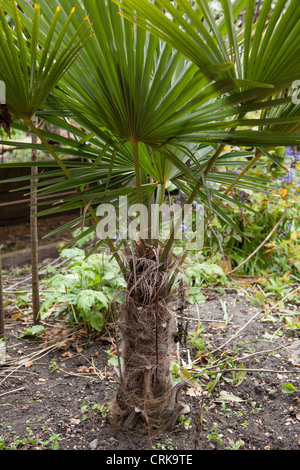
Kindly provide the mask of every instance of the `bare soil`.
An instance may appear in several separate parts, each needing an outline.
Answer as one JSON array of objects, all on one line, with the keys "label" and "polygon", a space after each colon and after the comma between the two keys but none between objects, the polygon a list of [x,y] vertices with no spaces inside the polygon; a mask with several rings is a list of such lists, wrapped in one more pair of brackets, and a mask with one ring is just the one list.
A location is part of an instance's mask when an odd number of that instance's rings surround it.
[{"label": "bare soil", "polygon": [[[191,305],[183,314],[188,320],[189,341],[185,349],[174,343],[174,361],[178,361],[178,355],[187,364],[194,360],[194,365],[192,370],[182,362],[182,368],[195,373],[206,369],[211,353],[218,362],[227,357],[228,363],[236,369],[245,368],[246,374],[242,381],[240,370],[235,372],[236,384],[227,381],[234,378],[234,372],[223,373],[219,376],[206,374],[189,382],[180,397],[185,413],[171,432],[154,433],[150,430],[129,433],[113,428],[109,420],[109,407],[118,387],[118,376],[115,368],[107,362],[115,347],[114,330],[88,334],[82,329],[70,329],[61,321],[44,323],[45,330],[39,341],[22,336],[24,329],[32,326],[30,310],[10,303],[6,311],[6,348],[9,358],[0,367],[0,447],[7,449],[27,450],[48,449],[70,450],[143,451],[180,451],[237,449],[242,450],[300,450],[300,340],[295,332],[287,329],[284,322],[272,311],[272,322],[263,310],[251,305],[245,291],[229,291],[222,296],[216,291],[210,289],[206,302],[199,305],[199,309]],[[197,328],[199,317],[203,328],[201,335],[204,345],[202,349],[189,343]],[[288,383],[295,387],[294,393],[283,393],[282,387]],[[207,394],[203,393],[215,378],[219,379],[211,392]],[[5,286],[15,281],[7,271],[5,278]],[[289,305],[290,310],[299,311],[299,305]],[[224,319],[224,304],[226,308],[226,319]],[[220,368],[216,365],[211,371]]]},{"label": "bare soil", "polygon": [[[0,225],[0,245],[2,245],[2,254],[17,252],[24,249],[30,249],[30,221],[28,216],[28,219],[21,223],[17,223],[16,225]],[[74,229],[70,229],[58,234],[47,237],[50,232],[62,226],[66,223],[75,219],[74,213],[67,214],[59,215],[46,218],[38,218],[39,246],[44,246],[48,244],[59,243],[66,243],[70,240],[71,234]]]}]

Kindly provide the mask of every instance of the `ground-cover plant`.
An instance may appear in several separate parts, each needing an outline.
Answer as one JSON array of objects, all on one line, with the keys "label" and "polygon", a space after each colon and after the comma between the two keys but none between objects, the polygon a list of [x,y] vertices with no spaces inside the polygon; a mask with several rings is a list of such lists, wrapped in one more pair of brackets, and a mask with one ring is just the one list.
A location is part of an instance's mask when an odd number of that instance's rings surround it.
[{"label": "ground-cover plant", "polygon": [[[82,249],[74,247],[67,249],[61,251],[61,259],[68,259],[69,263],[65,267],[58,269],[51,267],[48,270],[49,275],[43,280],[46,290],[44,293],[44,299],[40,310],[41,318],[45,319],[52,315],[55,319],[64,316],[69,323],[83,323],[88,330],[91,327],[100,332],[106,322],[113,322],[113,308],[123,300],[122,292],[126,286],[124,279],[121,274],[117,262],[104,252],[91,255],[87,260],[86,257],[86,252]],[[116,300],[109,310],[112,299]]]},{"label": "ground-cover plant", "polygon": [[[45,320],[50,317],[57,319],[63,317],[71,324],[82,323],[89,329],[90,327],[99,331],[106,325],[117,319],[119,314],[116,310],[124,301],[124,292],[126,285],[124,278],[115,259],[104,250],[89,256],[87,249],[76,247],[63,249],[60,254],[60,260],[68,261],[61,266],[56,267],[51,265],[46,268],[48,274],[41,281],[43,288],[40,295],[43,299],[40,311],[41,319]],[[204,302],[206,298],[203,292],[203,287],[229,283],[222,268],[216,264],[205,263],[200,253],[198,253],[199,261],[194,261],[197,253],[193,252],[187,262],[185,271],[178,274],[178,279],[183,282],[185,294],[184,298],[186,302],[192,304]],[[80,240],[79,244],[86,242],[89,236]]]},{"label": "ground-cover plant", "polygon": [[[223,257],[230,262],[228,271],[242,264],[237,274],[260,275],[270,277],[285,277],[287,273],[291,276],[291,283],[299,278],[300,257],[299,250],[299,212],[300,196],[299,191],[300,167],[296,160],[290,156],[291,149],[281,149],[274,154],[286,171],[281,169],[272,163],[256,169],[256,175],[265,173],[266,177],[272,177],[275,183],[275,187],[271,194],[255,193],[245,190],[241,193],[235,192],[235,197],[250,205],[256,211],[255,215],[245,211],[243,207],[233,207],[232,216],[246,237],[243,237],[215,218],[207,229],[205,246],[209,246],[208,252],[215,261],[223,261]],[[251,254],[262,244],[279,220],[282,220],[274,234],[261,248],[252,258]],[[243,264],[242,263],[249,257],[249,261]],[[225,205],[227,210],[231,206]],[[218,257],[216,260],[216,252],[218,252]],[[219,249],[222,244],[222,251]]]},{"label": "ground-cover plant", "polygon": [[[60,450],[59,442],[61,438],[59,434],[55,432],[50,432],[45,425],[42,428],[41,433],[35,435],[30,426],[26,426],[26,431],[22,437],[17,435],[16,434],[12,426],[8,425],[3,421],[0,425],[1,426],[0,433],[0,450],[18,450],[22,448],[27,445],[35,448],[39,450]],[[33,422],[35,419],[33,417]]]},{"label": "ground-cover plant", "polygon": [[[292,101],[292,84],[300,75],[297,15],[300,9],[298,1],[277,0],[274,9],[271,0],[265,1],[257,20],[253,22],[255,2],[221,0],[223,14],[219,22],[207,1],[198,0],[193,6],[185,0],[173,4],[166,0],[155,2],[145,0],[114,2],[110,0],[82,0],[72,12],[70,31],[66,31],[67,13],[73,6],[70,0],[66,0],[61,7],[62,15],[56,21],[56,32],[63,48],[72,41],[73,35],[84,21],[93,24],[94,35],[85,45],[79,58],[61,78],[47,102],[40,105],[38,117],[69,132],[72,137],[54,136],[60,146],[49,146],[46,141],[53,134],[32,127],[42,141],[35,147],[39,150],[48,149],[54,160],[50,184],[41,173],[36,187],[38,196],[72,189],[75,193],[59,201],[53,196],[53,212],[58,213],[67,209],[82,208],[82,215],[57,231],[92,220],[91,232],[98,228],[97,208],[105,202],[118,206],[116,199],[127,196],[129,206],[136,202],[148,208],[153,200],[160,204],[165,201],[167,189],[171,183],[185,195],[185,202],[202,204],[207,211],[205,225],[214,213],[243,236],[242,231],[222,206],[225,200],[241,207],[242,202],[233,198],[231,192],[234,187],[256,191],[266,190],[266,180],[247,173],[264,155],[273,161],[270,151],[276,145],[299,145],[299,106]],[[181,412],[176,403],[181,384],[173,388],[170,372],[170,360],[173,343],[172,331],[174,319],[169,302],[178,271],[188,256],[188,249],[177,258],[172,251],[177,227],[172,228],[169,238],[159,241],[152,236],[132,240],[125,236],[112,238],[106,231],[93,250],[106,243],[117,262],[126,282],[124,309],[120,324],[124,345],[121,383],[113,407],[115,419],[127,429],[132,429],[139,423],[170,428]],[[25,0],[18,0],[24,33],[33,49],[37,43],[42,51],[50,44],[42,33],[36,41],[28,35],[37,10]],[[234,155],[229,151],[223,152],[227,144],[232,150],[237,146],[244,147],[238,158],[248,161],[239,174],[228,171],[217,171],[216,164],[221,157],[224,168]],[[59,3],[42,0],[40,6],[43,16],[39,30],[45,34],[51,27],[51,12]],[[63,163],[63,155],[80,156],[81,162]],[[245,24],[238,24],[239,14],[246,5]],[[226,186],[225,192],[211,187],[210,182]],[[9,1],[3,0],[3,6],[9,13],[12,7]],[[258,112],[257,117],[249,119],[249,112]]]}]

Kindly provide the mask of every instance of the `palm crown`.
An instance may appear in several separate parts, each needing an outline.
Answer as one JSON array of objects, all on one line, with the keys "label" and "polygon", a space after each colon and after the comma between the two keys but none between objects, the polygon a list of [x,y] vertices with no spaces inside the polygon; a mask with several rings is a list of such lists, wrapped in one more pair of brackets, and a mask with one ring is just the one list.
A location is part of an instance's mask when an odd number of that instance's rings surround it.
[{"label": "palm crown", "polygon": [[[94,35],[86,44],[77,60],[71,64],[68,74],[59,76],[59,86],[53,89],[51,98],[45,104],[43,95],[37,104],[37,114],[47,121],[72,132],[76,139],[54,138],[65,145],[51,149],[57,153],[83,156],[83,163],[68,169],[69,181],[65,181],[66,170],[60,177],[58,169],[53,173],[57,178],[44,189],[42,178],[39,183],[41,196],[66,187],[85,188],[88,183],[97,183],[92,188],[84,190],[85,200],[94,205],[113,199],[121,194],[147,202],[171,181],[190,197],[215,210],[220,217],[233,224],[218,204],[219,199],[229,198],[228,194],[210,190],[209,181],[219,182],[230,187],[235,183],[241,187],[263,189],[264,183],[258,178],[214,171],[216,163],[228,164],[232,159],[230,152],[224,150],[224,145],[257,147],[260,153],[272,158],[268,150],[275,146],[295,144],[299,141],[299,106],[292,103],[290,93],[285,92],[299,75],[297,31],[299,27],[292,14],[295,1],[284,11],[286,1],[278,1],[273,12],[269,1],[265,2],[257,21],[253,26],[252,21],[255,2],[236,1],[232,7],[229,1],[222,1],[224,13],[222,21],[217,23],[206,1],[197,1],[194,8],[185,0],[177,2],[177,7],[166,1],[157,2],[125,0],[121,2],[84,0],[73,9],[69,0],[63,3],[61,14],[52,19],[51,11],[59,9],[59,2],[40,1],[42,16],[38,41],[42,50],[52,45],[57,53],[63,49],[69,50],[75,34],[85,21],[93,25]],[[29,34],[33,23],[31,53],[35,46],[35,31],[37,27],[37,7],[33,7],[25,0],[19,0],[20,16],[25,31]],[[59,210],[85,205],[80,194],[65,199]],[[244,28],[237,29],[234,20],[247,2]],[[258,111],[257,119],[247,119],[248,112]],[[13,13],[15,6],[3,1],[6,10]],[[289,18],[293,20],[293,28],[283,29]],[[254,154],[241,150],[238,159]],[[82,128],[71,124],[67,117],[73,117]],[[121,16],[134,20],[139,26],[133,25]],[[161,7],[170,13],[168,17],[161,11]],[[289,63],[284,68],[285,57],[289,57]],[[72,22],[68,18],[68,11],[72,11]],[[134,180],[136,190],[131,188]],[[256,39],[263,34],[263,40]]]}]

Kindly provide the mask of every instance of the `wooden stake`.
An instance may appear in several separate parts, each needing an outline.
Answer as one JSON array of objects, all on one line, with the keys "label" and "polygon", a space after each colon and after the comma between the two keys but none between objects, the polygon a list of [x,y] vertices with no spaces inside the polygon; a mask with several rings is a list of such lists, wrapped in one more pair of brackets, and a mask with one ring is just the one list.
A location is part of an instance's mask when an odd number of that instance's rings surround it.
[{"label": "wooden stake", "polygon": [[[37,214],[37,194],[35,188],[31,188],[30,197],[30,227],[31,249],[32,278],[32,298],[33,320],[34,324],[39,324],[39,311],[40,307],[39,288],[38,256],[38,236],[37,217],[34,216]],[[31,169],[31,184],[34,184],[38,182],[36,176],[38,173],[38,169],[36,166],[32,166]],[[32,163],[35,163],[37,160],[37,150],[32,148],[31,159]],[[32,134],[32,143],[35,144],[37,143],[37,136],[34,134]],[[34,118],[35,127],[37,125],[37,118]]]},{"label": "wooden stake", "polygon": [[5,325],[4,310],[3,291],[2,274],[2,270],[1,251],[1,244],[0,247],[0,339],[5,337]]}]

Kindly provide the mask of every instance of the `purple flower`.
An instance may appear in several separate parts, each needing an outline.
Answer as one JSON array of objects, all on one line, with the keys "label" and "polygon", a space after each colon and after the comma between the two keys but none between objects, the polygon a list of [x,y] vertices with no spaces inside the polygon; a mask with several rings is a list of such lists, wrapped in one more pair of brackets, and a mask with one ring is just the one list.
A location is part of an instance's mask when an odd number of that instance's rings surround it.
[{"label": "purple flower", "polygon": [[185,223],[184,220],[181,225],[181,230],[184,231],[188,228]]},{"label": "purple flower", "polygon": [[293,156],[294,154],[294,152],[293,147],[288,147],[288,148],[285,152],[286,155],[289,156]]},{"label": "purple flower", "polygon": [[300,150],[296,150],[296,148],[294,147],[287,147],[289,148],[285,151],[285,155],[289,157],[293,157],[297,163],[298,162],[300,161]]},{"label": "purple flower", "polygon": [[202,206],[201,205],[201,204],[196,201],[192,201],[194,202],[192,203],[194,207],[196,212],[199,211]]},{"label": "purple flower", "polygon": [[283,178],[284,181],[288,184],[292,182],[295,176],[295,170],[293,169],[289,169],[289,170]]},{"label": "purple flower", "polygon": [[243,204],[247,202],[248,197],[247,193],[243,192],[241,192],[240,195],[240,199]]}]

